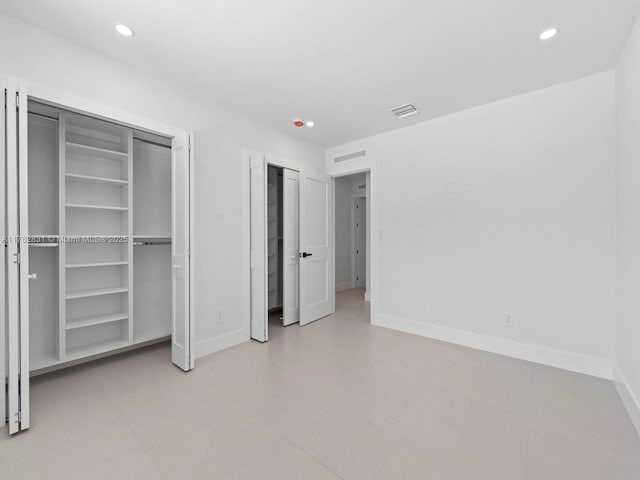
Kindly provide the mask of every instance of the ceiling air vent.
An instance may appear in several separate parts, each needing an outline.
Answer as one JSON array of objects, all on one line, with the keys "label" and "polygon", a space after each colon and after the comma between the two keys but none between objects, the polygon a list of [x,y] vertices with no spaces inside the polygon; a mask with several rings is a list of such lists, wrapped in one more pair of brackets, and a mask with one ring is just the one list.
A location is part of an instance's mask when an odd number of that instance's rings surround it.
[{"label": "ceiling air vent", "polygon": [[408,104],[392,109],[391,112],[393,114],[399,119],[406,118],[418,114],[419,112],[418,108],[413,104]]},{"label": "ceiling air vent", "polygon": [[337,163],[359,158],[366,156],[366,152],[367,151],[363,150],[361,151],[352,153],[344,155],[337,157],[334,158],[334,163]]}]

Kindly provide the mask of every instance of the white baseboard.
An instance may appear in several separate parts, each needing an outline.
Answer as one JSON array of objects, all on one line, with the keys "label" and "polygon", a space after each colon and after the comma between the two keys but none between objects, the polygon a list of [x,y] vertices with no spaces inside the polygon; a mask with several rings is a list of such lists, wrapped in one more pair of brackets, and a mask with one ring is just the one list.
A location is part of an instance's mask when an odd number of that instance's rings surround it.
[{"label": "white baseboard", "polygon": [[205,341],[196,342],[195,347],[195,359],[212,354],[248,341],[250,340],[250,333],[245,329],[240,329],[222,335],[204,340]]},{"label": "white baseboard", "polygon": [[371,297],[369,291],[365,291],[365,295],[364,296],[365,302],[371,302]]},{"label": "white baseboard", "polygon": [[502,338],[489,336],[461,330],[391,316],[384,314],[378,314],[373,320],[373,324],[379,326],[485,351],[545,365],[611,380],[613,375],[613,362],[609,360],[546,347],[518,342]]},{"label": "white baseboard", "polygon": [[634,392],[626,378],[618,366],[615,365],[613,378],[615,386],[630,417],[638,433],[640,434],[640,397]]},{"label": "white baseboard", "polygon": [[345,282],[337,283],[335,289],[336,292],[339,292],[351,289],[353,288],[353,283],[352,285],[351,281],[349,281]]}]

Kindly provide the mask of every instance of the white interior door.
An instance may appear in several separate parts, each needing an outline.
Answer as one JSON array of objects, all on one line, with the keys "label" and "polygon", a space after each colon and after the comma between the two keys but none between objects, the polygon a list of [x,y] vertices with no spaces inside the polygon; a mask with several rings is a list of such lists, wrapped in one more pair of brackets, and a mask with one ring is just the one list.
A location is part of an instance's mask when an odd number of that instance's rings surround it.
[{"label": "white interior door", "polygon": [[356,241],[355,250],[355,265],[356,269],[355,274],[355,286],[358,288],[362,288],[366,286],[366,234],[367,230],[366,219],[366,197],[359,197],[355,199],[355,237]]},{"label": "white interior door", "polygon": [[[29,427],[29,356],[28,305],[28,249],[26,225],[27,171],[27,100],[25,90],[19,91],[14,80],[8,80],[5,92],[6,110],[5,122],[6,140],[6,232],[7,236],[6,259],[6,283],[7,345],[8,415],[9,433],[14,434]],[[17,108],[21,99],[23,108]]]},{"label": "white interior door", "polygon": [[304,325],[335,312],[334,269],[334,234],[333,189],[332,180],[329,176],[306,172],[301,172],[300,191],[300,296],[300,324]]},{"label": "white interior door", "polygon": [[[2,152],[3,162],[0,168],[0,235],[2,239],[2,245],[0,245],[0,267],[2,272],[0,275],[0,307],[0,381],[0,385],[4,386],[7,380],[6,349],[6,332],[7,326],[6,322],[7,294],[5,279],[7,270],[5,242],[7,238],[6,225],[6,179],[5,174],[7,166],[6,145],[6,97],[7,83],[6,78],[0,76],[0,90],[2,99],[0,101],[2,108],[0,115],[0,151]],[[0,391],[0,427],[4,426],[6,422],[7,395],[4,387]]]},{"label": "white interior door", "polygon": [[172,360],[174,364],[186,371],[194,368],[194,331],[192,323],[191,306],[191,242],[192,220],[191,215],[193,166],[192,145],[192,134],[185,134],[174,138],[172,144],[172,263],[173,267],[172,282],[173,307],[172,318]]},{"label": "white interior door", "polygon": [[250,160],[250,295],[251,299],[250,312],[250,334],[252,339],[262,342],[268,341],[268,290],[267,245],[267,169],[265,157],[261,155],[251,155]]},{"label": "white interior door", "polygon": [[28,208],[28,101],[26,89],[20,88],[18,94],[19,101],[18,114],[18,183],[19,197],[18,226],[20,238],[19,247],[19,299],[20,361],[20,429],[24,430],[30,427],[30,344],[29,327],[30,323],[29,316],[29,282],[37,278],[36,274],[30,273],[29,253]]},{"label": "white interior door", "polygon": [[283,289],[283,325],[287,326],[300,321],[299,296],[299,251],[299,207],[300,203],[299,190],[299,172],[287,169],[283,169],[283,254],[284,258]]}]

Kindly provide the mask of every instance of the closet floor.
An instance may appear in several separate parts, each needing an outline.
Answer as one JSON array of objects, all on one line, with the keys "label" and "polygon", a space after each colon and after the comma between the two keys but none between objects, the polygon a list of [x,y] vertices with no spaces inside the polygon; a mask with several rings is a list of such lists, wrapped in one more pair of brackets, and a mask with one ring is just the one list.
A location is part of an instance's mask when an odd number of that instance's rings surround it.
[{"label": "closet floor", "polygon": [[362,290],[351,290],[337,295],[338,313],[307,326],[273,327],[269,343],[249,342],[199,360],[195,371],[185,374],[171,365],[168,344],[32,379],[32,430],[12,438],[0,433],[0,471],[5,479],[209,479],[443,479],[477,480],[640,479],[640,441],[611,382],[371,326]]}]

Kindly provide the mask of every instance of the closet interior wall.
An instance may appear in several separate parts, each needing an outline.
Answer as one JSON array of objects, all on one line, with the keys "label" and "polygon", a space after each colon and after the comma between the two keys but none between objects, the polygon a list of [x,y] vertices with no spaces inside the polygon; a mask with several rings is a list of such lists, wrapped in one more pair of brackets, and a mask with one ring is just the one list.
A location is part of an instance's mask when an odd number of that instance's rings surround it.
[{"label": "closet interior wall", "polygon": [[169,337],[171,328],[171,140],[127,127],[30,101],[28,121],[28,214],[30,271],[38,277],[30,282],[30,371],[35,372],[58,367],[68,362],[75,362]]}]

